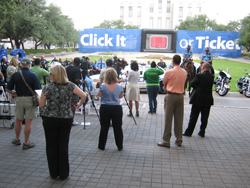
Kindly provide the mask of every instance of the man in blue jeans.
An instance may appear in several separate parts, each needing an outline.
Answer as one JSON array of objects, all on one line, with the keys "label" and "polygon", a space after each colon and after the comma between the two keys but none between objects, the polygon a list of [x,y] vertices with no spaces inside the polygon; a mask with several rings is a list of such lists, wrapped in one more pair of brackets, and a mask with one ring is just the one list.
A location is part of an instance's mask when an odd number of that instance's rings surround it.
[{"label": "man in blue jeans", "polygon": [[161,75],[165,72],[160,68],[158,67],[154,61],[152,61],[151,66],[151,68],[146,70],[144,73],[143,79],[146,80],[146,86],[148,95],[149,105],[149,109],[148,113],[156,113],[157,106],[157,102],[156,98],[159,92],[160,88],[159,75]]}]

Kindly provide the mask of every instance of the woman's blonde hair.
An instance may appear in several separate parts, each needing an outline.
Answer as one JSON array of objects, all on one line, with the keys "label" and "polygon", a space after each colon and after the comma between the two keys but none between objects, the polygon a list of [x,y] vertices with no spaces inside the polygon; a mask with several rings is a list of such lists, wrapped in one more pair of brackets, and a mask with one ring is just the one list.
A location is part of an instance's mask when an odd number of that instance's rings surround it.
[{"label": "woman's blonde hair", "polygon": [[10,62],[11,67],[12,66],[16,66],[15,67],[18,65],[19,61],[17,58],[13,57]]},{"label": "woman's blonde hair", "polygon": [[4,80],[3,79],[3,75],[1,71],[0,73],[0,81]]},{"label": "woman's blonde hair", "polygon": [[52,74],[54,78],[54,82],[57,84],[65,84],[69,82],[65,68],[61,65],[54,65],[54,66],[50,68],[50,74]]},{"label": "woman's blonde hair", "polygon": [[105,73],[104,82],[104,83],[109,84],[113,84],[118,82],[118,76],[116,70],[112,68],[108,68]]}]

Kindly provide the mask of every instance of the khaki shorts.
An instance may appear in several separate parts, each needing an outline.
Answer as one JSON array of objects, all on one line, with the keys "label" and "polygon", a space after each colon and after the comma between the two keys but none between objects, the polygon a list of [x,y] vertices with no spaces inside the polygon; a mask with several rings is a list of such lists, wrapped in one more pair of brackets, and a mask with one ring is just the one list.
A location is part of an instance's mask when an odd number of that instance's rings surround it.
[{"label": "khaki shorts", "polygon": [[79,98],[78,95],[74,94],[73,95],[71,99],[71,107],[75,107],[73,106],[75,105],[79,102]]},{"label": "khaki shorts", "polygon": [[34,107],[32,99],[32,96],[28,96],[26,97],[17,97],[16,100],[16,114],[15,114],[17,119],[22,120],[25,118],[26,119],[32,119],[36,118],[36,114],[37,110],[36,107]]}]

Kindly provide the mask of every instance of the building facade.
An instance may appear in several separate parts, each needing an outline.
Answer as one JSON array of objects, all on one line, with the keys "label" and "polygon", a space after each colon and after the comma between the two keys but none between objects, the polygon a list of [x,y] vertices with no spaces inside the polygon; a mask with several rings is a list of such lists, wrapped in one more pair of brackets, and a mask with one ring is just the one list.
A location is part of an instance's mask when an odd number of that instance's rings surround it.
[{"label": "building facade", "polygon": [[177,26],[189,16],[193,17],[200,14],[206,14],[205,1],[191,0],[120,0],[116,1],[119,12],[119,17],[115,19],[122,19],[126,24],[139,26],[139,28],[164,29],[173,29]]}]

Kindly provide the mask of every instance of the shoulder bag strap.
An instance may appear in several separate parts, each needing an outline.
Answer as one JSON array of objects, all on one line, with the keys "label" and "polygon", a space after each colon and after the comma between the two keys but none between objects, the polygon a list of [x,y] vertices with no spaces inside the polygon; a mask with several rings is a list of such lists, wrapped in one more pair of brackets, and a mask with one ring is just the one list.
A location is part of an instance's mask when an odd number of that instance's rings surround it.
[{"label": "shoulder bag strap", "polygon": [[23,80],[26,85],[31,92],[33,96],[37,95],[35,93],[27,83],[23,75],[21,70],[20,69],[20,73]]}]

